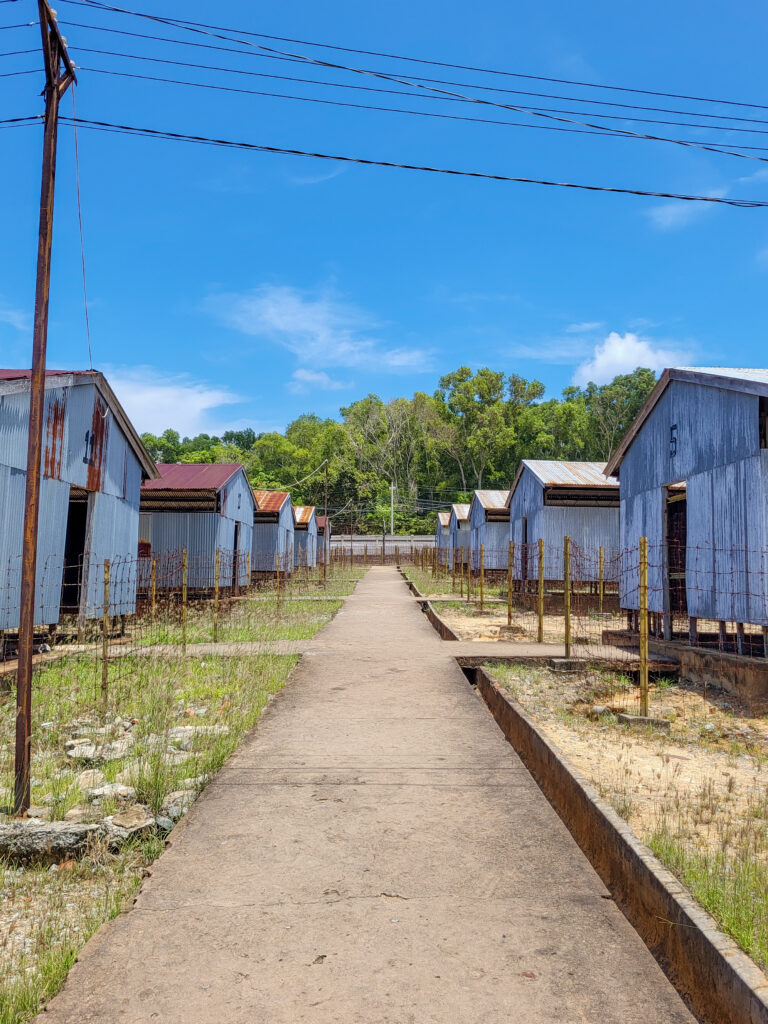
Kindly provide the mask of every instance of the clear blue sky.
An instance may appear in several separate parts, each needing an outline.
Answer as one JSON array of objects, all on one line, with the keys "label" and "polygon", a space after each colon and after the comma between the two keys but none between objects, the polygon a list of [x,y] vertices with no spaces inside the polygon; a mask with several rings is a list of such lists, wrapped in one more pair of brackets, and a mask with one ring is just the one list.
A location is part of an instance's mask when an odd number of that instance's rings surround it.
[{"label": "clear blue sky", "polygon": [[[80,129],[79,151],[93,363],[108,373],[139,429],[219,430],[248,424],[258,430],[280,428],[302,411],[335,416],[340,406],[373,390],[386,398],[434,388],[440,375],[466,363],[542,379],[552,395],[574,381],[604,380],[641,362],[765,366],[768,209],[749,210],[448,177],[166,142]],[[112,77],[84,69],[101,68],[272,91],[513,121],[524,119],[510,111],[419,97],[399,97],[163,65],[83,52],[90,48],[402,90],[401,86],[291,63],[146,40],[78,27],[75,22],[204,42],[204,37],[60,1],[58,14],[80,72],[76,113],[85,118],[303,149],[514,175],[658,190],[768,199],[768,165],[666,144],[366,111]],[[123,6],[265,33],[537,75],[768,104],[765,55],[768,10],[758,2],[700,5],[692,2],[511,4],[501,0],[475,6],[450,0],[268,4],[128,0]],[[0,130],[3,243],[0,259],[0,365],[28,365],[34,281],[41,129]],[[49,367],[87,367],[71,126],[61,126],[49,343]],[[768,119],[768,109],[731,108],[471,73],[274,43],[342,63],[466,82],[462,92],[478,96],[481,84],[561,94],[569,100],[509,96],[512,101],[587,112],[586,98]],[[0,109],[9,117],[40,113],[42,74],[0,78]],[[617,125],[698,141],[768,146],[768,134],[715,133],[696,128],[611,122]],[[0,32],[1,52],[39,47],[36,27]],[[33,0],[0,4],[0,26],[36,18]],[[39,55],[0,57],[1,72],[39,67]],[[658,113],[644,116],[691,121],[698,117]]]}]

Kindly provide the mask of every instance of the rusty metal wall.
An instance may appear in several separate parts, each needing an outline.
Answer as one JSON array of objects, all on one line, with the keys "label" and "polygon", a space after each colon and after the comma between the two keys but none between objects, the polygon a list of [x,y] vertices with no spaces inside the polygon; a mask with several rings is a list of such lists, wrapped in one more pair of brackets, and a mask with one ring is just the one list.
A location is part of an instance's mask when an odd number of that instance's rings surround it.
[{"label": "rusty metal wall", "polygon": [[[69,487],[61,482],[44,478],[41,482],[39,539],[36,580],[35,625],[52,625],[58,622],[60,602],[64,546],[68,506]],[[0,521],[3,525],[0,531],[0,629],[13,630],[18,629],[21,574],[21,554],[26,475],[24,471],[0,464]]]}]

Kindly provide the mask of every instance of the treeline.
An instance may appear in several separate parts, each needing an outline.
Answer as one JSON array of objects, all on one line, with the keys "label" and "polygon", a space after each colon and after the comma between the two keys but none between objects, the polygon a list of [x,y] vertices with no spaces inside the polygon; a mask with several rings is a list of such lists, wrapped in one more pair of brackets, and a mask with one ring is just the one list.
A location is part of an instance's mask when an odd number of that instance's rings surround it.
[{"label": "treeline", "polygon": [[391,481],[395,488],[395,528],[397,532],[432,532],[437,508],[470,498],[474,488],[508,488],[522,459],[607,460],[657,381],[652,371],[640,368],[605,385],[565,388],[560,398],[544,399],[544,384],[485,368],[474,373],[465,366],[441,378],[435,394],[420,393],[386,402],[373,393],[341,409],[340,421],[304,414],[289,424],[284,432],[255,433],[252,429],[226,432],[220,437],[205,434],[183,438],[170,427],[160,437],[148,433],[141,435],[151,455],[159,462],[242,462],[254,487],[290,490],[295,504],[324,505],[327,463],[328,503],[336,531],[379,532],[389,521]]}]

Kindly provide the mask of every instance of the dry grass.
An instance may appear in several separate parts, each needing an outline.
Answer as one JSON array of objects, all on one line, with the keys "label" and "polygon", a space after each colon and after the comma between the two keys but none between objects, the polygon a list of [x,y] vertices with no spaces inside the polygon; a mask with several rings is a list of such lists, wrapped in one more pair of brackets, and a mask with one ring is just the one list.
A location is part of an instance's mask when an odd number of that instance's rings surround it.
[{"label": "dry grass", "polygon": [[[569,760],[681,880],[718,922],[762,968],[768,966],[768,721],[748,716],[727,697],[662,678],[651,687],[651,714],[670,722],[670,732],[628,729],[617,720],[617,712],[638,710],[637,690],[627,677],[599,668],[569,677],[541,668],[496,665],[488,669],[538,723]],[[597,705],[607,710],[595,718],[593,709]]]}]

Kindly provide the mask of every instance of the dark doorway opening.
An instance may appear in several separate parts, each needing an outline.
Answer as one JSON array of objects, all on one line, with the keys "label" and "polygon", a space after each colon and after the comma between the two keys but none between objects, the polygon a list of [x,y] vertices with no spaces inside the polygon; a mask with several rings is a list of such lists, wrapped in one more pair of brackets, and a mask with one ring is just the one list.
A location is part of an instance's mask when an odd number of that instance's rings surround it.
[{"label": "dark doorway opening", "polygon": [[669,488],[667,492],[666,513],[666,528],[668,607],[671,614],[687,615],[686,572],[687,522],[687,500],[684,483]]},{"label": "dark doorway opening", "polygon": [[64,554],[64,565],[62,579],[61,612],[75,612],[79,610],[88,516],[88,493],[85,489],[72,486],[70,490]]},{"label": "dark doorway opening", "polygon": [[240,529],[240,523],[236,521],[234,532],[234,545],[232,569],[232,577],[231,584],[233,591],[237,592],[239,577],[239,551]]}]

